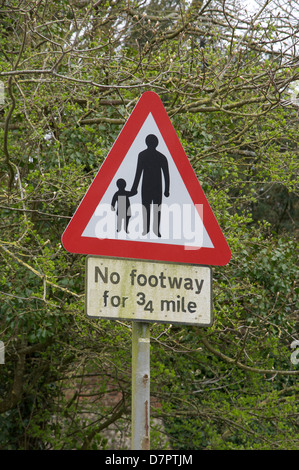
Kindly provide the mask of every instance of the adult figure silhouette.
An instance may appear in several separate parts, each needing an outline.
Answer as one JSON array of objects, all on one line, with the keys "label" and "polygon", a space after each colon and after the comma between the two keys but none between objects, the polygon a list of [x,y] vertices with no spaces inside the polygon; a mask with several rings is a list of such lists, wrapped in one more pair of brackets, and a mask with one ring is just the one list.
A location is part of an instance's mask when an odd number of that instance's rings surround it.
[{"label": "adult figure silhouette", "polygon": [[143,235],[145,235],[149,232],[150,226],[150,218],[151,206],[153,206],[153,229],[155,234],[159,237],[161,237],[160,230],[161,212],[161,208],[163,188],[162,175],[164,179],[164,196],[169,197],[169,188],[170,182],[167,158],[163,154],[156,150],[159,142],[157,136],[153,134],[149,134],[145,140],[147,147],[146,149],[139,153],[138,158],[135,177],[130,194],[136,194],[141,177],[142,177],[141,189],[141,193],[143,220]]}]

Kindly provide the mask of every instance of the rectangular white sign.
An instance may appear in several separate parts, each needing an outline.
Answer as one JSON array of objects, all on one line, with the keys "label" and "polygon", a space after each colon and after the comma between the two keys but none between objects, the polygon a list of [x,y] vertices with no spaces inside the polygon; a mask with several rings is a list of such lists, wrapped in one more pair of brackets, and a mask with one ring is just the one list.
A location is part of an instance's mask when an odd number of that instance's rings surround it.
[{"label": "rectangular white sign", "polygon": [[201,326],[210,326],[212,322],[212,271],[210,267],[193,265],[153,262],[139,260],[89,256],[86,259],[86,314],[90,317],[169,323],[194,324]]}]

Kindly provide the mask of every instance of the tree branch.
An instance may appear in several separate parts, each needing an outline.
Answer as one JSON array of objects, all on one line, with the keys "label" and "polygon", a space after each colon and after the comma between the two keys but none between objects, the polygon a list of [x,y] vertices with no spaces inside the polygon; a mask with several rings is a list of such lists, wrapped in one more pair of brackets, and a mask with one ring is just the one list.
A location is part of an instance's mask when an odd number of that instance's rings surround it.
[{"label": "tree branch", "polygon": [[290,375],[294,376],[299,375],[299,370],[295,371],[280,370],[274,369],[264,369],[252,367],[246,365],[242,363],[237,359],[237,360],[228,356],[221,352],[213,346],[210,343],[207,338],[203,333],[199,332],[199,335],[203,343],[207,349],[218,357],[222,360],[232,365],[235,365],[241,369],[251,372],[263,374],[280,375]]},{"label": "tree branch", "polygon": [[15,407],[20,400],[22,396],[23,390],[23,378],[25,367],[25,353],[20,353],[18,356],[18,360],[16,366],[14,375],[14,379],[12,388],[9,394],[5,398],[0,401],[0,414],[1,414]]},{"label": "tree branch", "polygon": [[1,249],[16,261],[21,264],[32,272],[45,282],[44,283],[53,287],[59,290],[78,298],[82,298],[85,294],[78,294],[60,286],[48,280],[46,275],[40,272],[22,260],[6,248],[1,244],[0,245],[0,249]]}]

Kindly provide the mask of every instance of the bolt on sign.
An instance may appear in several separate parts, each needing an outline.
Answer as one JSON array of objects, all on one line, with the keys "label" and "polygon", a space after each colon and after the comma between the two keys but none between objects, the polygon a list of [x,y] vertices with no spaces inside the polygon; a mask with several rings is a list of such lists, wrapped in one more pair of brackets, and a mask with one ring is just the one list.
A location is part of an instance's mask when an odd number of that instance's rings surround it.
[{"label": "bolt on sign", "polygon": [[212,276],[210,267],[193,265],[153,262],[139,260],[89,256],[86,259],[86,316],[101,318],[131,320],[139,321],[190,324],[208,326],[212,325]]}]

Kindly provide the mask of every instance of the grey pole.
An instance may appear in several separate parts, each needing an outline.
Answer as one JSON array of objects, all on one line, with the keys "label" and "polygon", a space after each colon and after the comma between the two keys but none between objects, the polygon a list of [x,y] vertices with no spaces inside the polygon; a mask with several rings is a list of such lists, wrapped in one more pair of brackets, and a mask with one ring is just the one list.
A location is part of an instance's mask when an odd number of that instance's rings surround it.
[{"label": "grey pole", "polygon": [[139,322],[133,321],[132,328],[132,433],[131,450],[149,450],[150,446],[150,324],[145,322]]}]

